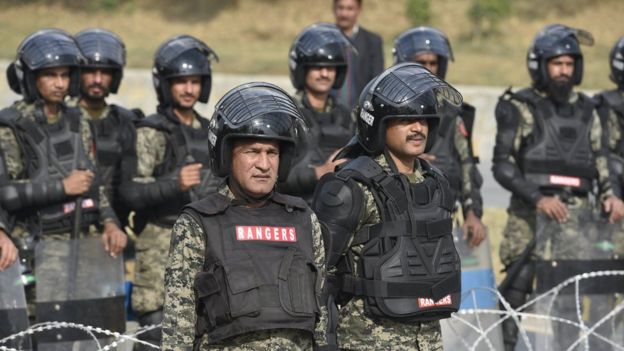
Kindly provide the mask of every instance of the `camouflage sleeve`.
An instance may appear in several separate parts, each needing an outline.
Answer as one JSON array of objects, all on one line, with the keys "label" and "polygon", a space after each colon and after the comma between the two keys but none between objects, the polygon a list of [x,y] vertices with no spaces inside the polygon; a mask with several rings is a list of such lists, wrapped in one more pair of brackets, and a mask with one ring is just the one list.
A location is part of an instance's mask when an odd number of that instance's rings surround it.
[{"label": "camouflage sleeve", "polygon": [[319,221],[315,214],[311,213],[314,259],[318,275],[317,280],[318,284],[317,289],[317,301],[319,301],[319,317],[315,327],[314,339],[317,346],[323,346],[327,345],[326,334],[328,318],[328,312],[327,307],[320,302],[323,301],[321,294],[324,289],[324,285],[326,277],[325,250],[321,228]]},{"label": "camouflage sleeve", "polygon": [[[105,184],[100,174],[97,174],[94,181],[98,182],[98,187],[100,206],[99,204],[100,224],[102,225],[107,222],[114,221],[118,226],[120,225],[115,213],[110,204],[108,197],[109,191],[108,187],[111,184]],[[84,149],[87,153],[85,156],[87,157],[91,164],[96,165],[97,164],[95,152],[95,144],[87,118],[84,117],[80,119],[81,125],[81,135]]]},{"label": "camouflage sleeve", "polygon": [[166,139],[163,133],[153,128],[147,127],[137,128],[136,143],[137,166],[134,181],[142,183],[146,183],[155,181],[153,175],[155,168],[163,162],[166,149]]},{"label": "camouflage sleeve", "polygon": [[461,188],[460,199],[464,215],[470,210],[473,210],[479,218],[482,210],[480,189],[477,188],[476,171],[476,167],[469,143],[471,143],[467,136],[459,132],[462,128],[464,129],[462,120],[458,117],[457,122],[457,127],[454,132],[454,145],[460,159],[461,167]]},{"label": "camouflage sleeve", "polygon": [[605,200],[609,196],[614,195],[610,175],[607,153],[607,146],[603,144],[603,140],[602,128],[598,114],[594,111],[590,133],[590,139],[592,151],[593,151],[596,165],[595,165],[598,175],[599,196],[601,200]]},{"label": "camouflage sleeve", "polygon": [[16,138],[11,128],[7,127],[0,127],[0,149],[2,150],[4,157],[4,161],[7,168],[7,174],[9,175],[9,179],[17,179],[18,175],[23,171],[22,155]]},{"label": "camouflage sleeve", "polygon": [[162,325],[162,351],[187,350],[192,349],[195,335],[195,327],[197,318],[195,308],[196,304],[193,286],[195,275],[201,271],[204,260],[204,238],[201,226],[189,215],[182,213],[174,225],[170,245],[169,257],[165,271],[165,290],[164,317]]}]

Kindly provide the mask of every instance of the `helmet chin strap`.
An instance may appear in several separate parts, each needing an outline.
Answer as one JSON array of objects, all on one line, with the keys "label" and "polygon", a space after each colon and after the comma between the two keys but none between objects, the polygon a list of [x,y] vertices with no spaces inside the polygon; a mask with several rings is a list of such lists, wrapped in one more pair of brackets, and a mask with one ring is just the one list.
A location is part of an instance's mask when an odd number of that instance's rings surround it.
[{"label": "helmet chin strap", "polygon": [[236,198],[237,202],[243,205],[255,205],[266,202],[268,200],[272,197],[275,191],[275,185],[270,192],[264,195],[259,197],[255,197],[247,193],[237,181],[231,176],[227,176],[227,183],[230,188],[233,192]]}]

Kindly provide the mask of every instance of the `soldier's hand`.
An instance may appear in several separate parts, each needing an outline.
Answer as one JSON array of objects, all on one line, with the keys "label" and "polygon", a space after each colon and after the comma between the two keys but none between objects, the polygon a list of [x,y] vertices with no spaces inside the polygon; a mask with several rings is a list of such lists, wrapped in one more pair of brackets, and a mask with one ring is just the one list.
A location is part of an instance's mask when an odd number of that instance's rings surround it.
[{"label": "soldier's hand", "polygon": [[83,194],[87,192],[91,186],[94,177],[94,173],[89,170],[73,170],[70,175],[63,179],[63,185],[65,193],[70,196]]},{"label": "soldier's hand", "polygon": [[330,155],[330,157],[322,164],[318,166],[314,167],[316,178],[319,179],[324,175],[328,173],[334,172],[335,168],[343,163],[347,161],[347,159],[341,159],[334,161],[333,160],[336,156],[342,149],[338,149]]},{"label": "soldier's hand", "polygon": [[8,236],[4,231],[0,230],[0,271],[1,271],[8,267],[15,262],[18,256],[18,250]]},{"label": "soldier's hand", "polygon": [[436,156],[432,154],[424,153],[418,157],[426,161],[432,161],[436,160]]},{"label": "soldier's hand", "polygon": [[609,222],[613,224],[618,221],[624,217],[624,203],[620,199],[613,195],[610,195],[603,203],[604,211],[609,214]]},{"label": "soldier's hand", "polygon": [[463,225],[463,239],[468,241],[469,247],[473,248],[479,246],[486,236],[487,230],[486,226],[482,222],[474,213],[472,210],[469,210]]},{"label": "soldier's hand", "polygon": [[106,222],[104,226],[104,230],[102,234],[102,239],[104,246],[105,251],[109,253],[112,257],[116,257],[127,245],[127,235],[113,222]]},{"label": "soldier's hand", "polygon": [[560,223],[565,222],[569,217],[569,212],[566,205],[557,197],[553,196],[545,196],[540,199],[536,205],[537,209],[541,210],[543,212],[550,218],[556,220]]},{"label": "soldier's hand", "polygon": [[181,191],[187,191],[191,187],[197,185],[201,183],[201,179],[200,170],[202,166],[200,163],[195,163],[182,167],[179,173],[179,183]]}]

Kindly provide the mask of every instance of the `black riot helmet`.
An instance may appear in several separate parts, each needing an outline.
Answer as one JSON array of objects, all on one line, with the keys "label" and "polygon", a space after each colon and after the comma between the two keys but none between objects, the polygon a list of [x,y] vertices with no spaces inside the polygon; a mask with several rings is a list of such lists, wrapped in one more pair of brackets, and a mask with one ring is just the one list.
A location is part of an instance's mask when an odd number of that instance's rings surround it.
[{"label": "black riot helmet", "polygon": [[565,55],[571,56],[575,59],[574,72],[572,79],[572,84],[577,85],[581,83],[583,75],[583,56],[581,50],[580,45],[593,45],[594,41],[593,36],[585,30],[573,28],[559,24],[550,24],[543,28],[535,37],[527,55],[527,66],[535,88],[542,90],[546,87],[550,79],[547,69],[547,64],[550,59]]},{"label": "black riot helmet", "polygon": [[280,142],[280,160],[278,174],[278,178],[281,182],[286,179],[294,158],[297,145],[305,128],[305,122],[295,102],[284,90],[270,83],[256,82],[241,85],[231,90],[222,97],[217,104],[209,126],[209,146],[212,170],[218,176],[225,177],[231,172],[232,140],[238,138],[247,138],[271,140],[276,140]]},{"label": "black riot helmet", "polygon": [[32,102],[38,99],[40,95],[36,87],[36,71],[47,68],[58,67],[70,67],[70,83],[68,95],[77,96],[79,92],[79,67],[84,59],[74,39],[66,32],[60,29],[42,29],[26,37],[18,47],[15,61],[7,67],[7,79],[12,90],[17,93],[22,95],[26,102]]},{"label": "black riot helmet", "polygon": [[452,49],[448,37],[441,31],[432,27],[420,26],[406,31],[400,34],[394,41],[394,46],[392,51],[393,55],[394,63],[410,62],[414,62],[414,56],[420,53],[435,53],[438,57],[438,70],[437,75],[444,80],[447,70],[449,60],[454,61]]},{"label": "black riot helmet", "polygon": [[203,42],[189,35],[178,35],[164,42],[157,50],[154,57],[154,64],[152,72],[153,76],[153,82],[160,105],[167,106],[173,103],[170,91],[170,79],[185,76],[198,75],[202,77],[202,85],[200,95],[198,101],[205,103],[208,101],[211,88],[211,61],[213,58],[218,62],[218,57],[214,51]]},{"label": "black riot helmet", "polygon": [[458,109],[462,102],[462,96],[457,90],[419,64],[413,63],[401,63],[387,69],[367,84],[361,94],[355,109],[358,127],[356,136],[337,158],[346,157],[352,157],[361,150],[370,155],[377,155],[383,152],[385,145],[386,122],[390,119],[397,118],[427,118],[429,129],[425,151],[429,150],[433,144],[441,115],[445,109]]},{"label": "black riot helmet", "polygon": [[610,78],[613,82],[617,84],[620,89],[624,89],[624,36],[617,41],[611,51],[609,56],[610,68],[611,73]]},{"label": "black riot helmet", "polygon": [[125,64],[126,54],[125,45],[119,36],[114,33],[104,29],[96,28],[92,28],[81,31],[75,35],[76,42],[85,58],[85,61],[82,66],[88,68],[100,68],[111,69],[113,73],[113,77],[110,89],[110,93],[117,93],[123,74],[123,68]]},{"label": "black riot helmet", "polygon": [[348,49],[356,53],[352,44],[334,24],[328,23],[318,23],[305,28],[294,40],[289,53],[289,62],[290,78],[293,85],[297,90],[303,90],[305,83],[305,78],[308,67],[332,66],[336,68],[336,78],[333,85],[333,89],[338,89],[343,85],[347,70],[347,61]]}]

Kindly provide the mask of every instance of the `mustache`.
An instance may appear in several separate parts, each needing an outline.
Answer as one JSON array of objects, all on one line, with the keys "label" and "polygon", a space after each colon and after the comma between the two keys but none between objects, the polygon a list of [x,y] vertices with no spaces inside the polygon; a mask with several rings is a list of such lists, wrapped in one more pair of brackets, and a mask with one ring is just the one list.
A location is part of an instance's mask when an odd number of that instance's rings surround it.
[{"label": "mustache", "polygon": [[107,90],[104,86],[98,83],[93,83],[95,84],[92,84],[87,87],[88,89],[93,88],[99,88],[103,90]]},{"label": "mustache", "polygon": [[426,140],[427,136],[424,134],[420,132],[415,132],[417,133],[412,133],[408,135],[407,134],[406,141],[418,140],[421,139]]}]

